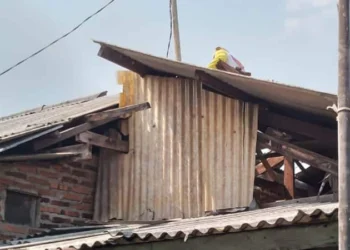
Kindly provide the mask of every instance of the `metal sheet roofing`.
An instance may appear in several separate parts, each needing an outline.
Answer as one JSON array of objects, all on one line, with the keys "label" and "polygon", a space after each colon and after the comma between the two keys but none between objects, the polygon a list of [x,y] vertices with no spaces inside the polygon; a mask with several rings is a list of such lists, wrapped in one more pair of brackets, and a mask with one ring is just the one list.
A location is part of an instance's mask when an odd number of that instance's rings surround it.
[{"label": "metal sheet roofing", "polygon": [[335,116],[333,112],[326,109],[327,107],[337,103],[337,96],[335,95],[283,84],[274,82],[222,71],[209,69],[181,62],[173,61],[128,49],[102,42],[96,41],[103,48],[111,49],[112,53],[107,52],[104,56],[101,50],[100,56],[105,58],[131,70],[135,67],[135,62],[142,66],[142,74],[159,75],[164,74],[185,77],[193,79],[200,79],[198,73],[203,72],[252,96],[258,98],[271,104],[280,107],[289,108],[293,110],[309,113],[322,117],[330,118],[334,120]]},{"label": "metal sheet roofing", "polygon": [[139,224],[121,225],[111,225],[107,227],[96,226],[96,230],[82,232],[57,235],[44,236],[44,237],[13,241],[6,246],[0,248],[5,249],[11,247],[11,249],[63,249],[66,247],[72,247],[79,249],[85,246],[89,246],[114,245],[123,243],[144,242],[155,241],[167,239],[174,239],[201,236],[213,234],[240,232],[250,230],[256,230],[283,226],[300,225],[304,225],[308,223],[327,222],[334,221],[337,217],[338,203],[313,203],[311,204],[295,204],[284,206],[257,210],[227,215],[205,217],[189,219],[180,219],[153,225],[146,226]]},{"label": "metal sheet roofing", "polygon": [[69,122],[73,119],[94,112],[117,105],[119,102],[119,96],[102,96],[107,93],[105,92],[98,94],[50,106],[42,106],[42,107],[26,111],[13,115],[0,118],[0,143],[22,136],[36,132]]}]

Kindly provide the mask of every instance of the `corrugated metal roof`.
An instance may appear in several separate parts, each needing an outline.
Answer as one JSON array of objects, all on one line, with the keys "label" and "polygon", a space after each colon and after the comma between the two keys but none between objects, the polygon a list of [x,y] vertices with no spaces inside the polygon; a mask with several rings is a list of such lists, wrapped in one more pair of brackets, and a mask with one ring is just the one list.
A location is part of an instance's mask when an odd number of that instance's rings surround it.
[{"label": "corrugated metal roof", "polygon": [[159,75],[164,74],[180,76],[195,79],[199,79],[199,73],[203,72],[224,82],[250,95],[263,100],[273,105],[280,107],[290,108],[294,110],[306,112],[334,120],[335,115],[332,111],[326,110],[327,106],[337,103],[337,96],[332,94],[325,93],[287,85],[274,82],[222,71],[209,69],[181,62],[174,61],[142,53],[103,42],[96,41],[103,48],[111,49],[113,53],[99,54],[103,57],[131,70],[135,68],[136,62],[140,64],[138,68],[142,68],[142,74]]},{"label": "corrugated metal roof", "polygon": [[[129,144],[131,154],[115,154],[109,150],[103,153],[100,170],[101,178],[98,182],[98,207],[95,207],[95,219],[105,221],[111,218],[116,218],[126,220],[141,220],[183,218],[190,218],[203,216],[205,211],[241,207],[248,207],[253,198],[254,174],[258,110],[258,106],[203,90],[200,83],[194,80],[179,78],[169,78],[150,76],[142,78],[132,72],[120,72],[120,80],[123,84],[123,94],[131,102],[124,105],[130,105],[146,101],[150,102],[152,108],[134,115],[128,122]],[[121,79],[133,79],[127,81]],[[121,101],[120,106],[125,104]]]},{"label": "corrugated metal roof", "polygon": [[102,96],[105,92],[95,95],[49,106],[44,106],[40,108],[30,110],[10,116],[0,118],[0,143],[35,132],[50,128],[51,127],[66,123],[75,118],[97,111],[119,104],[119,96]]},{"label": "corrugated metal roof", "polygon": [[88,246],[115,245],[119,243],[147,242],[168,239],[172,239],[192,237],[224,233],[231,233],[252,230],[256,230],[283,226],[298,225],[304,225],[309,223],[326,222],[335,220],[337,216],[338,203],[315,203],[313,204],[295,204],[284,206],[245,212],[227,215],[204,217],[192,219],[181,219],[146,227],[137,224],[112,226],[101,229],[101,227],[92,231],[43,237],[9,242],[9,245],[0,248],[5,249],[11,245],[11,249],[35,249],[39,250],[44,249],[63,249],[66,247],[73,247],[77,249]]}]

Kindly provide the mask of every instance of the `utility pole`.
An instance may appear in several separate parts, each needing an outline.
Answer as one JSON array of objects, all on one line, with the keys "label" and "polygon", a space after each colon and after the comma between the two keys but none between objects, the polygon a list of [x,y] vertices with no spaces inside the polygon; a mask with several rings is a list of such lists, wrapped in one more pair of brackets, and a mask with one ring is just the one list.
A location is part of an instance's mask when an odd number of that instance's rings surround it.
[{"label": "utility pole", "polygon": [[181,61],[181,48],[180,43],[179,26],[178,21],[177,4],[177,0],[171,0],[171,8],[173,27],[174,42],[176,59],[177,61]]},{"label": "utility pole", "polygon": [[338,108],[337,112],[338,126],[338,164],[339,172],[338,176],[339,194],[339,232],[339,250],[350,250],[350,244],[349,240],[350,236],[350,215],[349,211],[350,203],[350,100],[349,63],[349,8],[349,0],[338,0],[339,30],[339,40],[338,83]]}]

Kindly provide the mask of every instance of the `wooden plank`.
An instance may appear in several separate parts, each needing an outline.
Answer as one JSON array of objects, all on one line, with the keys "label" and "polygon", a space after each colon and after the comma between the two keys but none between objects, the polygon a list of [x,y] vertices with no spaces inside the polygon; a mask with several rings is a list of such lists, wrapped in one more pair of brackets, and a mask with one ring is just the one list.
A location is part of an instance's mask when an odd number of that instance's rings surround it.
[{"label": "wooden plank", "polygon": [[27,155],[13,155],[0,157],[0,162],[7,162],[11,161],[15,162],[22,161],[27,161],[46,160],[52,160],[60,158],[73,157],[75,157],[79,155],[79,153],[75,152],[60,152],[58,153],[43,153]]},{"label": "wooden plank", "polygon": [[257,135],[257,144],[262,148],[268,148],[285,156],[290,157],[294,159],[299,160],[314,167],[324,171],[335,175],[336,177],[338,174],[338,165],[336,161],[321,155],[307,150],[299,147],[290,143],[286,142],[259,132]]},{"label": "wooden plank", "polygon": [[256,151],[258,159],[260,159],[262,164],[263,164],[264,168],[266,169],[267,175],[268,176],[270,180],[275,181],[276,181],[276,177],[275,173],[269,163],[265,158],[261,150],[259,149],[256,150]]},{"label": "wooden plank", "polygon": [[198,79],[203,82],[203,84],[209,87],[226,96],[228,96],[234,99],[241,100],[246,102],[257,103],[261,104],[265,102],[248,94],[239,89],[236,88],[229,84],[224,82],[219,79],[208,74],[203,71],[199,70],[196,70],[195,74]]},{"label": "wooden plank", "polygon": [[288,192],[290,197],[293,199],[295,198],[295,179],[294,174],[295,176],[294,164],[293,159],[292,159],[289,157],[285,157],[284,160],[284,184]]},{"label": "wooden plank", "polygon": [[282,130],[287,132],[291,132],[316,139],[323,142],[330,143],[336,145],[337,141],[337,131],[329,128],[295,119],[290,117],[280,115],[272,112],[259,110],[259,123],[263,124],[263,125],[271,127]]},{"label": "wooden plank", "polygon": [[92,146],[88,144],[75,144],[77,145],[72,145],[63,147],[55,148],[50,150],[44,151],[47,153],[54,153],[69,152],[73,152],[79,155],[80,156],[73,160],[77,161],[86,160],[91,160],[92,158]]},{"label": "wooden plank", "polygon": [[151,107],[150,103],[146,102],[144,103],[127,106],[122,108],[112,109],[106,111],[88,115],[86,116],[88,120],[88,121],[93,122],[99,121],[107,119],[112,119],[112,118],[116,119],[123,115],[127,113],[131,113],[144,110],[151,108]]},{"label": "wooden plank", "polygon": [[328,194],[330,195],[325,195],[308,197],[304,198],[296,199],[285,201],[278,201],[270,203],[261,204],[261,208],[277,207],[294,204],[299,204],[316,203],[320,203],[337,202],[338,200],[338,198],[332,194]]},{"label": "wooden plank", "polygon": [[[266,160],[273,170],[274,169],[280,167],[281,167],[284,159],[284,156],[281,156],[277,157],[267,158]],[[264,174],[266,172],[266,168],[264,167],[262,162],[258,164],[257,164],[255,168],[258,175]]]},{"label": "wooden plank", "polygon": [[108,123],[117,119],[125,119],[129,117],[131,112],[128,106],[124,108],[119,108],[118,111],[120,115],[105,119],[94,122],[87,122],[60,132],[60,133],[57,137],[51,138],[53,137],[45,137],[36,141],[33,142],[33,147],[35,151],[39,151],[40,150],[48,147],[57,143],[65,140],[78,134],[92,129]]},{"label": "wooden plank", "polygon": [[129,149],[129,144],[127,141],[123,141],[118,139],[113,139],[113,138],[98,134],[88,131],[81,133],[76,136],[76,140],[79,142],[85,143],[100,147],[114,150],[120,152],[124,153],[128,153]]}]

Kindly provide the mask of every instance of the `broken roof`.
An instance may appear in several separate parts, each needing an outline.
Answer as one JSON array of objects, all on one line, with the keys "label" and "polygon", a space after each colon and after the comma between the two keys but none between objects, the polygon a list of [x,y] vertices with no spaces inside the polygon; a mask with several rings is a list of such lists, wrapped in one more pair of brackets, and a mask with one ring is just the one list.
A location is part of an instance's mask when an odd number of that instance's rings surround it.
[{"label": "broken roof", "polygon": [[233,233],[271,228],[329,222],[334,221],[337,217],[338,203],[311,203],[307,204],[294,204],[283,206],[226,215],[222,215],[188,219],[180,219],[167,221],[153,222],[148,225],[136,223],[92,226],[73,229],[72,228],[66,229],[66,234],[64,228],[51,231],[39,237],[11,241],[5,246],[0,248],[0,250],[9,248],[14,249],[63,249],[70,247],[80,249],[87,245],[88,247],[112,245],[141,242],[149,242],[163,240],[169,240],[182,238],[203,236],[215,234]]},{"label": "broken roof", "polygon": [[227,72],[209,69],[181,62],[174,61],[154,56],[102,42],[95,41],[102,46],[98,54],[104,58],[139,74],[142,76],[150,75],[180,77],[202,80],[203,84],[222,93],[235,92],[235,94],[244,95],[254,98],[258,101],[265,102],[269,107],[273,107],[281,109],[288,109],[306,114],[312,114],[319,118],[323,118],[327,120],[335,121],[335,114],[331,111],[327,110],[327,107],[337,103],[337,96],[335,95],[269,81]]},{"label": "broken roof", "polygon": [[107,91],[97,94],[49,106],[44,106],[8,116],[0,118],[0,144],[13,139],[41,131],[47,131],[55,127],[60,128],[59,126],[71,121],[71,120],[85,115],[91,113],[115,106],[119,103],[119,96],[106,96]]}]

